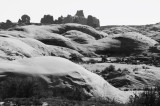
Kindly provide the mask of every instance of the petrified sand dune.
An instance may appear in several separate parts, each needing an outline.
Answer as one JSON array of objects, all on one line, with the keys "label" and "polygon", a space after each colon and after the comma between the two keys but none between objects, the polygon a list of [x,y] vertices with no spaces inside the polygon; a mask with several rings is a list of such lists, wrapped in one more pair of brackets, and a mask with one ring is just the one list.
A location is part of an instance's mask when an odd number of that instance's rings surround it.
[{"label": "petrified sand dune", "polygon": [[135,41],[149,45],[149,46],[153,46],[158,43],[158,42],[148,37],[146,37],[146,36],[136,32],[128,32],[126,33],[125,33],[113,35],[113,38],[117,38],[115,39],[122,38],[126,38],[131,39]]},{"label": "petrified sand dune", "polygon": [[[121,32],[117,34],[108,35],[107,33],[99,31],[91,27],[85,25],[75,24],[62,24],[58,25],[54,24],[55,25],[36,25],[18,26],[5,31],[0,31],[0,81],[9,78],[13,75],[20,76],[18,75],[29,76],[41,79],[49,86],[53,89],[61,96],[67,97],[68,96],[75,98],[73,94],[79,94],[88,99],[93,98],[118,102],[124,103],[128,102],[129,98],[133,93],[129,92],[121,91],[111,85],[101,77],[89,71],[78,65],[60,57],[70,58],[73,54],[79,57],[86,57],[95,56],[99,57],[101,54],[106,55],[110,54],[115,55],[125,55],[136,54],[136,52],[142,53],[145,51],[149,52],[148,50],[158,44],[158,42],[144,35],[137,32],[133,32],[134,28],[129,30],[125,27],[121,34]],[[126,74],[117,78],[115,78],[111,81],[119,81],[119,83],[126,81],[131,82],[130,87],[132,87],[139,84],[144,85],[144,83],[150,84],[154,81],[150,79],[153,79],[158,72],[151,70],[150,72],[148,68],[146,72],[146,70],[132,72],[132,74]],[[120,87],[124,86],[123,82]],[[58,57],[52,57],[56,55]],[[7,59],[9,61],[3,61]],[[67,93],[64,93],[67,89]],[[61,92],[63,92],[63,96]],[[131,32],[124,32],[129,31]]]},{"label": "petrified sand dune", "polygon": [[[153,87],[158,84],[159,86],[160,74],[160,68],[158,67],[151,66],[142,64],[140,65],[123,64],[115,63],[96,63],[98,64],[94,64],[84,65],[84,68],[85,67],[89,70],[93,72],[96,72],[94,71],[99,70],[100,72],[111,65],[115,66],[115,70],[117,71],[112,72],[112,75],[111,72],[109,76],[112,77],[109,81],[109,79],[106,81],[108,81],[113,85],[119,88],[138,89],[142,89],[146,87],[146,86]],[[122,73],[118,73],[117,69],[121,69]],[[125,68],[125,72],[124,70]],[[122,74],[123,73],[125,74]]]},{"label": "petrified sand dune", "polygon": [[[103,100],[114,100],[115,102],[126,103],[129,99],[129,97],[132,93],[121,91],[111,85],[101,77],[95,74],[90,72],[82,67],[66,59],[58,57],[54,57],[47,56],[43,57],[36,57],[32,58],[6,62],[5,61],[0,63],[0,79],[6,79],[12,77],[17,74],[17,78],[19,74],[24,76],[28,76],[37,77],[43,79],[46,83],[48,85],[55,87],[57,87],[57,89],[61,89],[61,91],[65,91],[67,89],[71,89],[70,93],[64,94],[60,96],[64,96],[75,92],[73,89],[78,87],[79,92],[81,92],[81,95],[86,96],[90,98],[94,98],[96,99],[100,98]],[[25,77],[20,77],[23,78]]]},{"label": "petrified sand dune", "polygon": [[[13,28],[12,28],[7,31],[0,31],[0,37],[2,37],[8,39],[15,39],[23,41],[25,43],[30,46],[34,49],[41,55],[49,55],[53,54],[53,55],[66,57],[68,58],[70,54],[75,54],[79,56],[97,56],[103,54],[103,55],[108,54],[113,54],[117,55],[124,54],[132,54],[136,53],[140,51],[142,52],[149,49],[149,48],[154,46],[154,45],[158,44],[158,42],[148,37],[136,32],[129,32],[107,36],[109,35],[105,33],[94,29],[94,28],[84,25],[69,23],[71,24],[65,24],[55,25],[57,24],[49,25],[39,25],[41,26],[36,25],[20,26]],[[56,51],[57,50],[62,52],[58,55]],[[32,56],[31,54],[28,56]]]}]

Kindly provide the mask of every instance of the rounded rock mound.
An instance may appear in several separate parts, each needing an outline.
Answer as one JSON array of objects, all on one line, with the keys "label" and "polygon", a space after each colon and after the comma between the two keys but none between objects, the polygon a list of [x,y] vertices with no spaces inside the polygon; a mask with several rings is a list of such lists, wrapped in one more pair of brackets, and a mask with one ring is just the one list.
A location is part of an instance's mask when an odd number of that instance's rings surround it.
[{"label": "rounded rock mound", "polygon": [[44,57],[40,57],[28,58],[19,60],[2,62],[0,64],[0,84],[1,84],[6,80],[12,77],[17,78],[23,79],[25,78],[32,77],[38,79],[39,82],[44,82],[46,86],[54,91],[56,92],[51,96],[59,96],[69,98],[75,98],[73,99],[82,98],[86,100],[92,98],[104,100],[108,100],[122,103],[126,103],[128,100],[131,93],[122,91],[116,88],[111,85],[101,77],[96,74],[92,73],[80,66],[66,59],[58,57],[54,57],[46,56]]}]

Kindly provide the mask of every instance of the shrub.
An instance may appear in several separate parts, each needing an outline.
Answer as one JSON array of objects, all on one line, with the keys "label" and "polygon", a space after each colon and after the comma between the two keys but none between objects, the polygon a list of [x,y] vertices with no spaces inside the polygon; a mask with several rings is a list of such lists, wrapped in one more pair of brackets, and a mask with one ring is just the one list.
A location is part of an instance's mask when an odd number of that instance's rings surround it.
[{"label": "shrub", "polygon": [[101,56],[101,62],[106,62],[107,60],[107,56],[105,55],[106,56]]},{"label": "shrub", "polygon": [[139,95],[132,96],[130,99],[130,104],[129,102],[130,106],[160,106],[160,87],[156,87],[155,89],[151,88],[147,88],[147,91],[145,91]]},{"label": "shrub", "polygon": [[89,59],[88,63],[94,64],[98,62],[94,59]]},{"label": "shrub", "polygon": [[110,66],[105,68],[101,73],[103,74],[107,74],[111,72],[115,71],[115,66],[111,65]]},{"label": "shrub", "polygon": [[75,54],[71,54],[70,56],[70,60],[74,62],[82,62],[83,61],[80,56],[78,56]]},{"label": "shrub", "polygon": [[[4,100],[5,104],[8,106],[7,104],[13,103],[17,106],[18,105],[19,106],[23,106],[21,105],[26,106],[41,106],[42,105],[42,101],[39,99],[37,99],[33,97],[29,98],[8,98]],[[9,106],[10,106],[10,105],[9,104]]]},{"label": "shrub", "polygon": [[40,81],[40,79],[32,78],[33,77],[20,78],[16,77],[12,77],[10,78],[9,78],[5,80],[0,82],[0,98],[3,99],[15,97],[20,98],[24,98],[35,97],[39,98],[44,97],[48,97],[52,94],[47,88],[47,87],[43,81]]},{"label": "shrub", "polygon": [[122,70],[122,74],[125,75],[129,74],[130,73],[127,68],[126,68]]}]

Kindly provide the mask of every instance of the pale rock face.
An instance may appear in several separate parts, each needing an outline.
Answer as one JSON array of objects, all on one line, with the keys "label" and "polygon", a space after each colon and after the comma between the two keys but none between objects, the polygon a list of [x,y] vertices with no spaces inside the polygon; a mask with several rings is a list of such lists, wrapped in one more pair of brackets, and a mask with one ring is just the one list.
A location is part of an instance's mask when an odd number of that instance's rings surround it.
[{"label": "pale rock face", "polygon": [[127,33],[117,34],[113,35],[113,38],[121,38],[119,37],[123,38],[121,37],[125,38],[132,39],[132,40],[146,44],[150,46],[155,46],[153,45],[158,44],[158,42],[148,37],[146,37],[146,36],[136,32],[125,32]]},{"label": "pale rock face", "polygon": [[0,42],[0,51],[4,53],[0,54],[2,58],[6,58],[13,57],[13,59],[15,59],[21,57],[21,58],[26,57],[34,57],[39,55],[43,55],[41,53],[32,47],[21,41],[17,39],[13,38],[5,38],[1,37]]},{"label": "pale rock face", "polygon": [[[95,74],[90,72],[82,67],[66,59],[58,57],[54,57],[47,56],[43,57],[38,57],[27,59],[18,60],[9,62],[6,62],[0,63],[0,81],[2,77],[6,79],[10,77],[12,77],[12,75],[20,74],[25,76],[29,76],[41,78],[42,79],[49,85],[65,91],[66,88],[71,89],[77,87],[78,87],[79,93],[80,91],[82,95],[89,97],[88,98],[93,98],[97,99],[100,98],[103,100],[113,100],[116,102],[124,103],[128,102],[129,98],[129,96],[133,94],[132,93],[121,91],[118,89],[109,84],[109,83],[99,76]],[[13,74],[7,74],[8,72]],[[69,91],[72,93],[75,91]],[[66,96],[64,95],[66,94],[62,95],[60,96]],[[48,77],[51,76],[53,77]]]},{"label": "pale rock face", "polygon": [[64,35],[66,37],[72,40],[73,41],[74,41],[81,44],[88,44],[93,41],[95,41],[95,38],[85,33],[83,33],[79,31],[73,30],[69,30],[71,31],[67,31]]},{"label": "pale rock face", "polygon": [[[12,45],[10,45],[10,48],[18,48],[21,46],[22,49],[17,49],[15,50],[19,50],[18,54],[22,54],[22,56],[18,55],[14,57],[6,52],[3,51],[5,50],[1,50],[1,56],[0,58],[2,58],[6,60],[6,58],[12,58],[14,59],[9,59],[12,60],[18,58],[27,57],[31,57],[44,55],[45,56],[47,55],[60,56],[68,58],[71,56],[69,55],[75,54],[78,56],[93,56],[104,55],[109,53],[122,54],[126,53],[131,54],[137,52],[135,51],[140,51],[147,50],[157,44],[158,42],[148,37],[136,32],[128,32],[120,34],[116,34],[108,36],[108,34],[104,33],[86,25],[75,24],[73,23],[67,23],[69,24],[51,25],[43,25],[39,26],[35,25],[22,26],[10,29],[9,31],[0,31],[0,37],[4,39],[12,39],[17,40],[14,42],[20,42],[24,44],[20,45],[16,43],[12,43]],[[28,46],[29,50],[29,51],[25,50],[28,48],[22,47],[23,45]],[[34,49],[35,53],[31,53],[30,48]],[[23,52],[24,53],[20,53],[20,51]]]},{"label": "pale rock face", "polygon": [[[116,102],[126,103],[129,99],[129,97],[133,93],[121,91],[111,85],[101,77],[96,74],[92,73],[80,66],[67,60],[60,57],[70,58],[73,54],[79,57],[88,56],[100,56],[101,54],[106,55],[108,52],[120,54],[121,53],[123,54],[128,52],[133,53],[137,50],[145,51],[154,46],[158,44],[158,42],[144,35],[137,32],[128,32],[110,35],[104,32],[95,29],[86,25],[84,25],[69,23],[70,24],[50,25],[40,25],[42,26],[35,25],[21,26],[5,31],[0,31],[0,79],[12,77],[11,75],[6,73],[22,74],[25,76],[37,77],[44,80],[46,84],[54,89],[60,89],[59,93],[64,90],[69,89],[69,93],[60,96],[74,96],[70,94],[79,92],[85,97],[89,99],[93,98],[105,100],[113,100]],[[145,70],[138,66],[139,71],[132,74],[129,81],[133,82],[133,76],[135,79],[140,77],[143,78],[142,75],[145,76],[144,82],[149,81],[146,83],[152,83],[153,80],[147,80],[149,79],[153,79],[157,80],[159,77],[159,69],[155,69],[157,70],[153,72],[152,68]],[[140,84],[138,80],[134,80],[134,84]],[[134,29],[127,30],[125,27],[123,31],[129,31]],[[94,66],[90,66],[96,69],[99,65]],[[117,81],[122,81],[119,79],[114,79]],[[52,56],[61,56],[59,57],[51,57]],[[121,63],[120,66],[124,66]],[[79,91],[75,91],[76,88]],[[99,66],[102,68],[103,65]],[[10,61],[3,61],[8,60]]]},{"label": "pale rock face", "polygon": [[[146,85],[151,86],[149,87],[153,87],[158,84],[159,84],[160,76],[160,68],[158,67],[151,66],[142,64],[140,65],[123,64],[117,63],[98,63],[94,64],[84,64],[83,66],[87,69],[93,72],[96,72],[97,69],[100,72],[104,70],[105,68],[110,66],[111,65],[115,66],[115,70],[121,69],[124,74],[118,73],[118,71],[114,71],[113,73],[108,76],[108,78],[111,77],[113,78],[106,80],[112,85],[121,89],[142,89],[146,87]],[[113,76],[113,74],[115,75],[117,76]],[[126,71],[123,70],[125,69]]]}]

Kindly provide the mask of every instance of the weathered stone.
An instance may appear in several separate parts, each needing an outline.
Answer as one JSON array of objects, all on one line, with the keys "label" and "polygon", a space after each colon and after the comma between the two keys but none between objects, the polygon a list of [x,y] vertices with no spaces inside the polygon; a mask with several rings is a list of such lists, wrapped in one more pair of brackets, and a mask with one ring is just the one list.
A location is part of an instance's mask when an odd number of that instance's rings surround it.
[{"label": "weathered stone", "polygon": [[87,19],[87,25],[94,27],[99,27],[100,26],[99,19],[97,19],[97,18],[90,15],[89,15]]},{"label": "weathered stone", "polygon": [[75,16],[81,17],[85,17],[84,16],[83,10],[78,10]]},{"label": "weathered stone", "polygon": [[95,28],[95,27],[99,27],[100,26],[99,19],[97,19],[97,18],[90,15],[89,14],[88,18],[85,18],[83,11],[84,10],[80,10],[76,12],[78,13],[75,14],[75,16],[68,15],[67,17],[62,17],[62,16],[58,18],[59,19],[55,21],[56,24],[71,23],[77,23],[85,25],[87,25],[91,26]]}]

